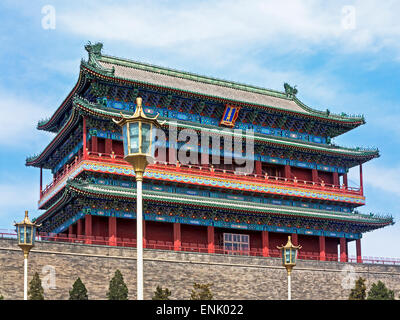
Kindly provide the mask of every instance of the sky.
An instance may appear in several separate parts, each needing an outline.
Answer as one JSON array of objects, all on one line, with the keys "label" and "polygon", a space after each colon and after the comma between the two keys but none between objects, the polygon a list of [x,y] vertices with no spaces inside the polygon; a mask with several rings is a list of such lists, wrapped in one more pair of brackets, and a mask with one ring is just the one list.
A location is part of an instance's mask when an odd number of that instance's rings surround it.
[{"label": "sky", "polygon": [[[283,91],[283,82],[297,86],[299,99],[312,108],[338,113],[364,114],[367,124],[334,139],[335,144],[351,147],[359,146],[379,148],[381,157],[364,164],[364,186],[367,204],[359,210],[366,213],[392,214],[397,223],[400,217],[400,165],[399,161],[400,133],[399,91],[400,77],[400,1],[358,1],[301,1],[295,0],[263,1],[83,1],[16,1],[0,0],[0,7],[0,212],[0,229],[12,229],[12,222],[22,220],[25,209],[33,218],[42,212],[36,208],[39,194],[39,169],[25,166],[26,157],[41,152],[51,140],[54,134],[36,130],[37,122],[52,115],[74,86],[78,78],[80,60],[88,56],[83,46],[88,42],[103,42],[103,53],[171,68]],[[400,258],[400,244],[400,223],[364,234],[362,242],[362,252],[364,256]],[[359,185],[358,167],[350,171],[350,184]],[[349,246],[349,255],[355,255],[355,246],[353,242]],[[45,184],[50,182],[50,174],[45,173]]]}]

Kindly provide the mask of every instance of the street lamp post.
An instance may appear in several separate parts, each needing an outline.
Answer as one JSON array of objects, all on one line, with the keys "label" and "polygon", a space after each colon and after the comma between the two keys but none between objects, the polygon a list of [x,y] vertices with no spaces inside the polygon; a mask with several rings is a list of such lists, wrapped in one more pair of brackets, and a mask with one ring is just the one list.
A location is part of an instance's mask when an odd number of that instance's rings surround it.
[{"label": "street lamp post", "polygon": [[27,291],[28,284],[27,286],[28,278],[28,258],[30,250],[34,247],[36,232],[36,228],[41,226],[31,222],[28,216],[28,211],[25,211],[25,216],[24,220],[18,223],[14,223],[14,226],[16,226],[18,245],[22,250],[24,255],[24,300],[27,300]]},{"label": "street lamp post", "polygon": [[133,166],[135,172],[137,187],[137,212],[136,216],[137,230],[137,300],[143,300],[143,224],[142,201],[142,186],[143,176],[147,165],[152,157],[153,129],[158,128],[162,125],[157,120],[158,115],[152,118],[145,115],[142,108],[142,100],[139,96],[136,100],[137,106],[134,115],[125,117],[121,114],[121,120],[112,119],[115,123],[122,127],[124,151],[124,159]]},{"label": "street lamp post", "polygon": [[288,241],[285,246],[277,247],[282,253],[282,265],[286,268],[287,272],[288,282],[288,300],[291,300],[291,273],[293,268],[296,264],[298,250],[302,248],[301,246],[294,246],[291,241],[291,236],[288,236]]}]

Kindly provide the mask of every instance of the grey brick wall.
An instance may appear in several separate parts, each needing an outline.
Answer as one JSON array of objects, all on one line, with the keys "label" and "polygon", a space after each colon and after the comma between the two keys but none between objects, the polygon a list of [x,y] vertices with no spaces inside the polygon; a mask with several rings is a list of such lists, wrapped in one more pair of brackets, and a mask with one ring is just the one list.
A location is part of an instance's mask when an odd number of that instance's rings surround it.
[{"label": "grey brick wall", "polygon": [[[216,299],[287,299],[286,271],[281,265],[280,259],[274,258],[235,256],[154,250],[144,249],[144,273],[145,299],[150,299],[157,285],[169,288],[172,292],[171,299],[189,299],[193,282],[213,283],[212,290]],[[130,299],[136,299],[136,250],[132,248],[124,248],[66,243],[38,242],[29,257],[29,282],[34,272],[38,272],[44,282],[49,272],[42,273],[44,266],[53,266],[56,273],[56,288],[45,290],[45,299],[68,299],[70,290],[74,281],[79,276],[88,289],[89,299],[105,299],[109,281],[117,268],[121,271],[128,286]],[[400,266],[392,266],[312,261],[299,261],[292,274],[292,299],[347,299],[350,290],[345,285],[350,281],[353,287],[353,280],[361,276],[367,279],[367,289],[374,282],[381,280],[391,289],[395,291],[396,299],[400,294]],[[0,293],[7,299],[23,299],[23,256],[15,240],[0,239]],[[348,268],[355,273],[348,273]]]}]

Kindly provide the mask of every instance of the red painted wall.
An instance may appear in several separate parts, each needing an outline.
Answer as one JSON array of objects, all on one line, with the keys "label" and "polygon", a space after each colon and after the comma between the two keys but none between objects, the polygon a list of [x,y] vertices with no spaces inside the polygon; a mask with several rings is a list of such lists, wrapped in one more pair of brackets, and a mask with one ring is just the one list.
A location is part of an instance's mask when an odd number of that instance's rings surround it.
[{"label": "red painted wall", "polygon": [[296,177],[299,180],[312,181],[312,171],[311,169],[307,169],[301,168],[291,167],[292,177]]},{"label": "red painted wall", "polygon": [[97,236],[108,237],[108,217],[92,216],[92,230],[93,236]]},{"label": "red painted wall", "polygon": [[313,252],[317,254],[319,254],[319,238],[318,236],[314,236],[304,235],[299,234],[298,237],[298,244],[302,246],[302,249],[299,251],[306,252]]},{"label": "red painted wall", "polygon": [[277,247],[277,246],[281,246],[286,244],[288,240],[288,236],[291,234],[282,233],[279,233],[269,232],[269,249],[272,250],[278,250]]},{"label": "red painted wall", "polygon": [[124,155],[123,148],[123,142],[121,141],[113,140],[112,147],[112,152],[113,150],[116,155],[124,156],[122,155]]},{"label": "red painted wall", "polygon": [[338,249],[339,239],[337,238],[332,238],[326,237],[326,253],[329,254],[333,254],[338,255]]},{"label": "red painted wall", "polygon": [[98,151],[96,152],[101,153],[105,153],[105,139],[103,138],[98,138]]},{"label": "red painted wall", "polygon": [[323,180],[325,184],[333,184],[333,173],[329,172],[319,171],[318,172],[319,181],[321,182],[321,178]]},{"label": "red painted wall", "polygon": [[117,237],[119,238],[136,239],[136,220],[129,219],[117,218]]},{"label": "red painted wall", "polygon": [[262,163],[262,169],[264,174],[267,173],[269,177],[270,176],[273,176],[284,177],[284,166],[282,165],[275,165],[267,163]]},{"label": "red painted wall", "polygon": [[166,223],[151,221],[146,221],[146,239],[149,240],[156,240],[173,242],[174,238],[173,237],[173,223]]},{"label": "red painted wall", "polygon": [[205,226],[197,226],[191,225],[181,224],[181,242],[184,243],[192,243],[190,242],[196,243],[207,244],[207,227]]}]

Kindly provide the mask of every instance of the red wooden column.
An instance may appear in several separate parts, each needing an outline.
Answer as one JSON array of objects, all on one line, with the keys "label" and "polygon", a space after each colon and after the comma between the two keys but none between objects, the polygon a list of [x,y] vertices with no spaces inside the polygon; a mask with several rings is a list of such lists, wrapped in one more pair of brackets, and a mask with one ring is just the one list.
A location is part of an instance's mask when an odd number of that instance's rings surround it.
[{"label": "red wooden column", "polygon": [[298,234],[296,233],[292,233],[291,236],[291,240],[293,245],[297,246],[298,244]]},{"label": "red wooden column", "polygon": [[257,174],[257,176],[262,176],[262,162],[260,161],[255,161],[255,174]]},{"label": "red wooden column", "polygon": [[73,225],[70,225],[68,229],[68,237],[70,240],[68,241],[72,242],[72,237],[71,236],[73,233]]},{"label": "red wooden column", "polygon": [[346,238],[342,237],[344,238],[340,238],[340,262],[347,262],[348,260],[347,246],[347,242]]},{"label": "red wooden column", "polygon": [[325,236],[319,236],[319,257],[320,261],[326,261],[326,245]]},{"label": "red wooden column", "polygon": [[333,172],[333,185],[335,186],[339,186],[339,179],[338,172]]},{"label": "red wooden column", "polygon": [[356,242],[356,249],[357,263],[362,263],[361,246],[361,239],[357,239]]},{"label": "red wooden column", "polygon": [[312,180],[314,183],[318,183],[318,173],[317,169],[312,169]]},{"label": "red wooden column", "polygon": [[180,251],[181,249],[181,224],[179,223],[174,223],[173,227],[174,241],[174,250],[176,251]]},{"label": "red wooden column", "polygon": [[109,245],[112,246],[116,246],[117,230],[117,218],[115,217],[109,217],[108,222],[109,240]]},{"label": "red wooden column", "polygon": [[92,236],[92,216],[90,215],[86,215],[85,218],[85,236],[86,238],[85,243],[87,244],[91,244],[92,242],[90,237]]},{"label": "red wooden column", "polygon": [[112,150],[112,139],[105,139],[105,154],[111,154]]},{"label": "red wooden column", "polygon": [[82,219],[79,219],[77,222],[77,238],[82,235]]},{"label": "red wooden column", "polygon": [[362,195],[363,193],[363,176],[362,169],[362,165],[360,162],[360,189]]},{"label": "red wooden column", "polygon": [[262,231],[262,252],[264,257],[268,257],[270,256],[269,251],[269,232],[267,231]]},{"label": "red wooden column", "polygon": [[91,137],[92,141],[91,146],[92,146],[91,150],[93,153],[97,153],[98,151],[98,140],[97,136],[93,136]]},{"label": "red wooden column", "polygon": [[343,183],[346,188],[348,187],[348,178],[347,173],[343,175]]},{"label": "red wooden column", "polygon": [[207,230],[208,248],[208,253],[215,253],[215,241],[214,226],[207,226]]},{"label": "red wooden column", "polygon": [[285,165],[284,168],[284,172],[285,178],[290,179],[291,177],[291,169],[290,165]]},{"label": "red wooden column", "polygon": [[87,118],[83,117],[83,158],[86,159],[87,159],[87,134],[86,130],[87,132],[86,123],[86,119]]}]

